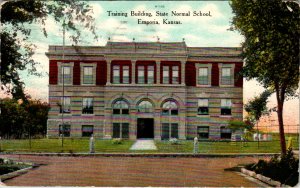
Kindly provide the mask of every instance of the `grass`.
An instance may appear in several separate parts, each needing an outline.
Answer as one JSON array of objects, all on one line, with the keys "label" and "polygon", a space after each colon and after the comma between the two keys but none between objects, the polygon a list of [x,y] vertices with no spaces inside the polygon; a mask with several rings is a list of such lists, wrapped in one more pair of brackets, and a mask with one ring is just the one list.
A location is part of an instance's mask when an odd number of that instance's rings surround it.
[{"label": "grass", "polygon": [[[64,147],[62,147],[61,139],[33,139],[31,145],[31,149],[29,144],[29,140],[1,140],[0,146],[1,151],[10,152],[43,152],[72,153],[89,152],[89,138],[78,138],[74,139],[70,138],[66,138],[64,141]],[[258,142],[249,142],[245,143],[241,142],[210,141],[199,141],[199,153],[275,153],[280,152],[280,144],[278,135],[274,134],[273,137],[273,141],[261,141],[258,148]],[[116,153],[193,153],[193,141],[186,140],[182,141],[178,145],[174,145],[167,141],[155,141],[158,150],[152,151],[130,151],[129,149],[134,142],[133,140],[123,140],[121,144],[113,144],[112,140],[100,140],[96,139],[95,144],[95,152]],[[298,143],[296,139],[297,135],[294,134],[293,149],[299,149]]]}]

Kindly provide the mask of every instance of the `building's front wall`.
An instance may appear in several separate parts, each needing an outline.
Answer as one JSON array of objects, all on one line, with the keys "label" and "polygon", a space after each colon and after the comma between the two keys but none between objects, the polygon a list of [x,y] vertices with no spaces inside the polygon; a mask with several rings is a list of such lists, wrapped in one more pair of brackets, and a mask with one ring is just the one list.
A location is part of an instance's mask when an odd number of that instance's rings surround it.
[{"label": "building's front wall", "polygon": [[[81,54],[70,48],[63,61],[60,47],[50,47],[48,55],[50,60],[49,101],[51,108],[49,113],[47,137],[59,137],[59,125],[64,124],[70,125],[70,137],[82,137],[82,126],[93,125],[93,136],[100,138],[113,138],[113,123],[129,123],[129,139],[137,139],[137,123],[139,118],[151,118],[154,122],[154,139],[162,139],[162,124],[174,123],[178,125],[178,139],[190,139],[198,135],[199,127],[209,127],[208,139],[220,139],[220,131],[222,126],[226,126],[229,119],[242,119],[243,95],[242,78],[238,78],[237,74],[242,66],[241,60],[237,57],[239,50],[228,48],[226,53],[218,50],[214,51],[207,48],[199,48],[184,49],[181,44],[170,51],[167,45],[166,50],[158,51],[159,45],[139,54],[135,47],[134,51],[125,52],[117,46],[112,46],[112,42],[111,46],[90,48],[82,48]],[[150,65],[154,67],[154,83],[138,83],[138,66]],[[129,83],[114,83],[113,66],[129,66]],[[163,83],[163,66],[178,66],[178,83]],[[169,99],[175,101],[178,107],[178,115],[162,115],[162,104]],[[232,85],[222,85],[220,79],[222,66],[232,67]],[[129,104],[129,114],[113,114],[113,104],[120,99]],[[207,67],[210,72],[208,85],[204,86],[198,84],[198,73],[199,67]],[[69,84],[62,86],[61,69],[65,64],[71,67],[71,79]],[[198,99],[208,99],[209,115],[197,115]],[[82,110],[83,98],[93,98],[93,114],[83,114]],[[62,96],[70,97],[70,113],[61,114],[59,104]],[[147,100],[153,104],[153,111],[149,113],[138,112],[138,103],[143,100]],[[93,79],[88,85],[83,82],[83,66],[92,66]],[[231,115],[221,115],[221,99],[231,99]],[[210,55],[208,57],[208,52],[215,53]],[[234,54],[230,55],[230,49]]]}]

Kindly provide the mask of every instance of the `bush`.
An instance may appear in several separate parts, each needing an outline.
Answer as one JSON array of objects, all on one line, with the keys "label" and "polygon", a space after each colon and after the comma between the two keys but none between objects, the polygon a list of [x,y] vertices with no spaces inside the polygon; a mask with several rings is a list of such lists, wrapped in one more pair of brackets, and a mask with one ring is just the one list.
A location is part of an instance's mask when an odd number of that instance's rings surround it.
[{"label": "bush", "polygon": [[117,144],[122,144],[122,139],[118,138],[112,140],[112,144],[119,145]]},{"label": "bush", "polygon": [[171,145],[179,145],[180,144],[179,140],[175,138],[171,138],[169,141]]},{"label": "bush", "polygon": [[274,180],[279,181],[284,184],[292,186],[294,186],[298,183],[299,171],[298,173],[299,163],[299,159],[295,158],[293,154],[292,149],[289,149],[286,155],[282,155],[280,159],[278,155],[277,155],[271,158],[271,160],[267,162],[263,160],[259,160],[257,164],[251,164],[246,166],[247,169],[255,171],[257,174],[261,174],[268,177],[272,178]]}]

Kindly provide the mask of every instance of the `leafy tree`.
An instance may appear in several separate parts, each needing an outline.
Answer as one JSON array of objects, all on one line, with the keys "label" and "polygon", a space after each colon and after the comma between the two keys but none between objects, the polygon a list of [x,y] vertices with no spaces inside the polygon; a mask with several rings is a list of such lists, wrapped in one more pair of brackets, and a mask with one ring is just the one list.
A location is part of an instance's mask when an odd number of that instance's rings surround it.
[{"label": "leafy tree", "polygon": [[299,21],[299,5],[297,2],[277,0],[271,0],[267,1],[263,0],[232,0],[230,4],[233,10],[234,16],[232,20],[232,25],[231,29],[239,31],[245,38],[245,40],[242,45],[243,50],[242,55],[245,59],[244,75],[249,79],[255,79],[266,88],[272,90],[276,93],[277,103],[277,111],[280,135],[282,153],[286,153],[286,146],[284,133],[283,114],[283,107],[285,99],[290,96],[295,96],[299,81],[299,36],[300,32]]},{"label": "leafy tree", "polygon": [[44,135],[46,134],[47,126],[47,122],[49,107],[48,103],[39,101],[40,100],[35,100],[28,98],[26,103],[22,100],[18,100],[6,98],[2,100],[1,106],[0,123],[0,136],[4,138],[23,138],[28,136],[29,134],[33,136]]},{"label": "leafy tree", "polygon": [[39,62],[34,61],[33,56],[36,46],[29,41],[31,33],[31,24],[38,24],[42,26],[41,32],[47,37],[47,34],[45,22],[48,17],[53,17],[57,23],[62,25],[65,20],[65,28],[72,33],[71,38],[76,45],[79,42],[81,33],[80,31],[82,27],[89,29],[94,35],[97,40],[97,36],[95,32],[94,19],[91,15],[93,9],[84,2],[73,0],[50,1],[38,0],[19,0],[17,1],[7,1],[2,3],[1,12],[1,83],[1,90],[5,91],[12,94],[14,98],[26,100],[26,97],[24,93],[24,84],[19,75],[19,71],[26,70],[32,75],[41,76],[41,73],[37,72],[36,67]]}]

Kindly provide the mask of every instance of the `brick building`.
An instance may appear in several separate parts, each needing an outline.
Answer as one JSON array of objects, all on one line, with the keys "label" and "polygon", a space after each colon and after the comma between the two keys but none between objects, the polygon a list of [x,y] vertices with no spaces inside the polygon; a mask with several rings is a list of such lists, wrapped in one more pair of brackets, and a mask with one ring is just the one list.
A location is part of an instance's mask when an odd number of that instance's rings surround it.
[{"label": "brick building", "polygon": [[[166,139],[172,138],[189,139],[197,136],[201,139],[230,139],[232,132],[226,127],[228,120],[233,119],[242,120],[243,102],[243,79],[238,74],[242,67],[243,63],[240,56],[241,48],[213,47],[187,47],[185,42],[164,43],[160,42],[109,42],[104,46],[65,46],[63,58],[63,46],[49,46],[49,50],[46,54],[50,60],[49,79],[49,102],[51,107],[49,114],[47,133],[48,137],[57,137],[63,133],[65,137],[87,137],[92,134],[99,138],[127,138],[132,139],[143,138]],[[64,125],[62,127],[62,114]]]}]

